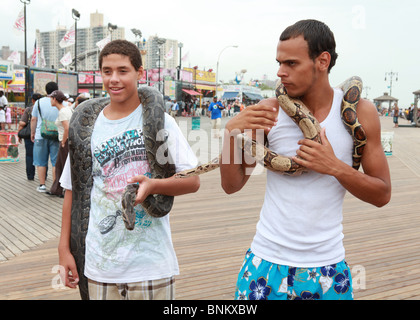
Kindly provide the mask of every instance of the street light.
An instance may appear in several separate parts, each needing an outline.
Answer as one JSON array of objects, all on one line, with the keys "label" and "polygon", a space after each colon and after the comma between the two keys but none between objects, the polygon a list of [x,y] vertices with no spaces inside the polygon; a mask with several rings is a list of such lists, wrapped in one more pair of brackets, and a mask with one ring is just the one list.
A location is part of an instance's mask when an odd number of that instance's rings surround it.
[{"label": "street light", "polygon": [[385,81],[387,81],[387,76],[391,77],[390,78],[390,87],[389,85],[390,91],[390,96],[392,96],[392,81],[394,76],[396,76],[396,81],[398,81],[398,73],[395,73],[391,71],[392,72],[386,73],[385,74]]},{"label": "street light", "polygon": [[30,4],[30,0],[20,0],[24,5],[24,39],[25,57],[25,65],[27,65],[27,33],[26,16],[26,5],[29,4]]},{"label": "street light", "polygon": [[195,80],[194,90],[197,90],[197,85],[196,87],[197,81],[197,72],[198,66],[195,66],[193,67],[194,71],[194,82]]},{"label": "street light", "polygon": [[178,43],[179,51],[179,59],[178,76],[178,82],[181,78],[181,69],[182,57],[182,53],[181,55],[182,51],[183,43]]},{"label": "street light", "polygon": [[159,90],[160,93],[161,91],[161,84],[160,77],[161,71],[160,73],[161,65],[161,47],[165,42],[166,44],[166,39],[162,38],[156,38],[156,39],[158,46],[158,53],[159,57],[158,66],[158,74],[159,78],[158,80],[159,86],[158,84]]},{"label": "street light", "polygon": [[26,14],[26,4],[30,4],[30,0],[20,0],[24,5],[24,45],[25,65],[25,106],[29,106],[29,71],[27,57],[27,33]]},{"label": "street light", "polygon": [[72,17],[75,21],[75,67],[74,65],[75,71],[77,71],[77,21],[81,20],[80,19],[80,14],[76,9],[72,9]]},{"label": "street light", "polygon": [[231,47],[236,48],[238,48],[238,45],[230,45],[223,48],[219,54],[217,62],[216,75],[216,82],[215,95],[217,96],[218,79],[219,71],[218,72],[219,68],[219,63],[220,57],[224,50],[226,50],[226,49]]},{"label": "street light", "polygon": [[118,28],[117,25],[114,25],[110,23],[108,23],[108,30],[110,31],[111,37],[111,42],[112,40],[112,36],[113,30],[116,30]]},{"label": "street light", "polygon": [[[132,28],[131,30],[132,32],[135,36],[136,40],[135,42],[137,47],[138,47],[138,48],[140,52],[141,47],[140,45],[141,41],[142,33],[139,29]],[[137,38],[138,36],[138,40]]]}]

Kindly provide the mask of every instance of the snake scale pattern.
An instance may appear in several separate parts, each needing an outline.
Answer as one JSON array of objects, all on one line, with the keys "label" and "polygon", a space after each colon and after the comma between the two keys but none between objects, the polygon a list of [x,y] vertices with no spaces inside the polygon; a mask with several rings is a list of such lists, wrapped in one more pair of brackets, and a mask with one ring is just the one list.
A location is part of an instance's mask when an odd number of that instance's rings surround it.
[{"label": "snake scale pattern", "polygon": [[[360,77],[353,76],[338,86],[345,93],[341,105],[341,119],[347,130],[353,139],[353,168],[358,170],[360,165],[364,147],[367,141],[365,133],[357,118],[357,106],[360,99],[363,85]],[[250,138],[244,134],[239,134],[237,137],[240,146],[244,151],[248,155],[255,158],[257,162],[263,164],[268,170],[275,171],[288,175],[297,175],[305,172],[305,168],[299,165],[290,157],[286,157],[275,153],[265,146]],[[321,143],[320,133],[321,128],[319,123],[302,101],[288,97],[286,90],[279,80],[276,86],[276,96],[281,108],[300,128],[305,138]],[[208,163],[199,166],[195,168],[176,173],[174,177],[183,178],[201,174],[212,171],[220,166],[220,155]]]},{"label": "snake scale pattern", "polygon": [[[82,300],[89,299],[87,280],[84,274],[85,250],[85,240],[88,228],[90,207],[90,196],[93,183],[92,170],[91,137],[95,122],[99,114],[110,102],[109,98],[101,98],[86,101],[75,109],[70,123],[69,136],[69,149],[71,168],[72,189],[71,230],[70,249],[75,259],[79,276],[79,289]],[[150,87],[143,87],[138,90],[139,97],[143,107],[143,133],[147,158],[152,169],[151,178],[160,179],[170,177],[175,173],[175,167],[172,161],[161,162],[156,159],[159,147],[166,142],[164,135],[164,111],[162,95],[157,90]],[[161,217],[165,215],[171,210],[173,203],[173,197],[161,195],[149,195],[141,205],[148,214],[154,217]],[[123,217],[128,211],[123,209]],[[130,205],[129,209],[133,211]]]}]

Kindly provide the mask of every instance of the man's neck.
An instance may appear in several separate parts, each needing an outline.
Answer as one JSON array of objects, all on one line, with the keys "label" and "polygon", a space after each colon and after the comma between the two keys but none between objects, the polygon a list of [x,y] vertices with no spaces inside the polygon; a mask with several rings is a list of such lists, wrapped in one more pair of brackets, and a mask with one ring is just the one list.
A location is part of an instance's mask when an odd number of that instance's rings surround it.
[{"label": "man's neck", "polygon": [[318,122],[322,122],[328,115],[332,105],[334,96],[334,91],[327,81],[315,87],[309,92],[301,99],[302,101],[308,108],[318,121]]}]

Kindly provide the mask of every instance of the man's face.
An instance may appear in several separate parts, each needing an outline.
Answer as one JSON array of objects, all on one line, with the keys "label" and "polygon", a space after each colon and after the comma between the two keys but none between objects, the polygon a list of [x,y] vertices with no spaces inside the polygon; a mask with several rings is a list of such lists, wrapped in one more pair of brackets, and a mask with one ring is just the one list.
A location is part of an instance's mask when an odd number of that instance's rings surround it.
[{"label": "man's face", "polygon": [[280,66],[277,75],[280,77],[283,84],[286,89],[289,96],[294,97],[301,97],[307,92],[315,81],[317,76],[314,59],[313,61],[309,56],[308,45],[302,36],[298,36],[298,37],[283,41],[279,41],[277,48],[277,54],[276,58]]}]

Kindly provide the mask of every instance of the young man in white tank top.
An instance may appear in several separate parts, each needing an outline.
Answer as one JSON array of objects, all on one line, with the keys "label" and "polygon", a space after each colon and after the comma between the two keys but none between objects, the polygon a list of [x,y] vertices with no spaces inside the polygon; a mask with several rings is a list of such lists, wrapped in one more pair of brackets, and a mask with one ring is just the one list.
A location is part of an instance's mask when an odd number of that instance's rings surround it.
[{"label": "young man in white tank top", "polygon": [[361,200],[380,207],[388,203],[391,195],[391,185],[388,165],[380,142],[380,124],[375,105],[361,98],[357,110],[358,118],[366,133],[367,141],[362,159],[363,172],[352,169],[352,139],[341,122],[340,107],[343,94],[341,90],[332,88],[329,82],[329,73],[337,58],[333,33],[324,23],[314,20],[303,20],[287,28],[280,37],[277,48],[278,74],[290,97],[300,98],[321,124],[321,144],[305,139],[301,131],[279,106],[277,99],[268,99],[246,109],[226,124],[221,166],[222,186],[227,194],[239,191],[247,182],[255,164],[250,165],[245,161],[239,164],[230,159],[244,159],[242,152],[234,143],[235,135],[246,130],[264,130],[270,147],[273,151],[286,156],[300,156],[293,158],[297,163],[307,168],[309,172],[299,176],[288,176],[268,171],[265,198],[261,211],[256,233],[239,275],[235,295],[236,299],[353,299],[353,294],[350,270],[345,261],[345,253],[342,240],[342,206],[346,190]]}]

